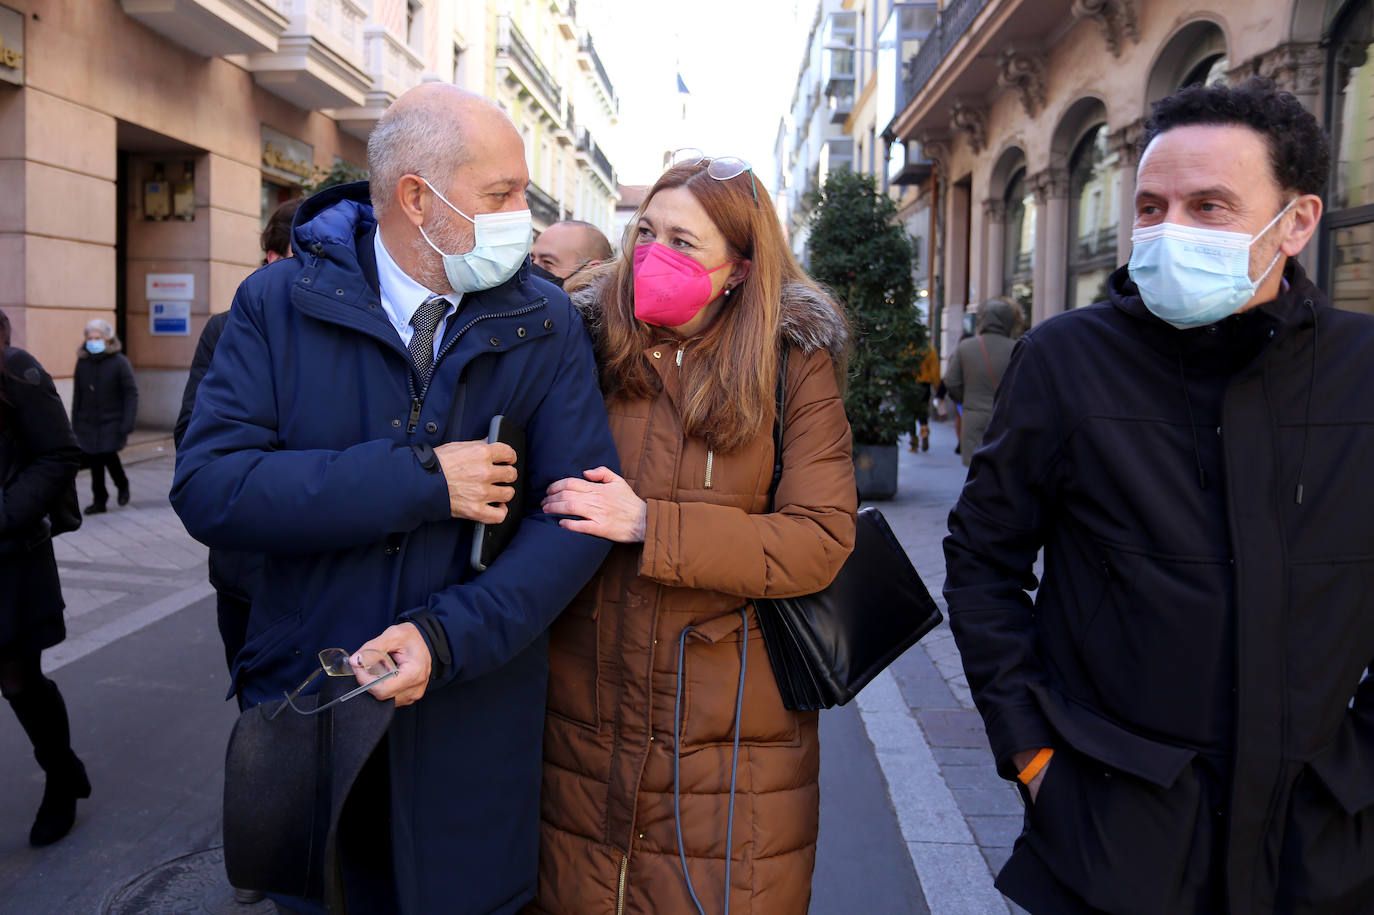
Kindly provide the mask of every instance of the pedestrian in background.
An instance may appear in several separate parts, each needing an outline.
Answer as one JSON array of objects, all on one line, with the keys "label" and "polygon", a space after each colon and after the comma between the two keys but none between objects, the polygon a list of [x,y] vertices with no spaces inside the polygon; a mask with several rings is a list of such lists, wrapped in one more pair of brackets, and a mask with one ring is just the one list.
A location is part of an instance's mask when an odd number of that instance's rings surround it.
[{"label": "pedestrian in background", "polygon": [[[996,885],[1032,913],[1374,913],[1374,588],[1374,493],[1368,474],[1374,451],[1374,317],[1332,308],[1297,259],[1321,225],[1330,149],[1320,124],[1298,99],[1261,80],[1239,87],[1192,86],[1156,103],[1144,127],[1137,171],[1132,258],[1109,277],[1110,300],[1055,316],[1024,335],[1007,370],[984,448],[977,453],[945,539],[950,624],[1001,775],[1018,782],[1027,805],[1025,827]],[[1033,574],[1043,549],[1043,579]]]},{"label": "pedestrian in background", "polygon": [[[619,911],[663,915],[707,911],[806,912],[815,858],[819,802],[817,714],[784,708],[749,598],[805,594],[829,585],[854,546],[856,501],[850,435],[840,393],[849,336],[840,306],[808,279],[788,250],[771,203],[742,160],[700,159],[668,169],[648,193],[615,268],[577,294],[597,344],[602,384],[625,476],[598,467],[552,485],[542,507],[570,530],[590,532],[618,543],[596,578],[555,624],[551,635],[540,882],[533,911],[563,915]],[[781,480],[771,501],[777,386],[786,365]]]},{"label": "pedestrian in background", "polygon": [[941,377],[938,352],[932,344],[928,344],[925,350],[920,368],[915,374],[915,384],[908,395],[909,399],[908,409],[913,416],[913,425],[909,448],[912,452],[929,450],[929,423],[932,394],[941,385]]},{"label": "pedestrian in background", "polygon": [[964,466],[969,466],[973,454],[981,444],[992,413],[995,392],[1011,358],[1015,338],[1019,333],[1023,314],[1020,306],[1008,299],[996,298],[986,302],[979,308],[975,335],[961,341],[949,360],[944,379],[950,399],[961,405],[960,452]]},{"label": "pedestrian in background", "polygon": [[91,788],[83,763],[72,750],[66,705],[56,684],[41,673],[41,651],[65,640],[64,605],[47,514],[65,489],[71,486],[82,456],[50,376],[28,352],[11,346],[8,316],[0,314],[0,587],[0,692],[10,705],[33,746],[35,758],[46,774],[45,791],[28,839],[33,846],[46,846],[65,836],[73,826],[77,799],[90,797]]},{"label": "pedestrian in background", "polygon": [[[209,580],[216,590],[218,627],[221,637],[227,665],[232,669],[233,659],[245,642],[252,597],[261,577],[263,560],[259,553],[211,548],[209,552]],[[226,310],[210,316],[199,339],[185,386],[182,405],[174,430],[174,444],[179,450],[192,414],[200,384],[211,364],[216,347],[231,313]],[[264,251],[264,265],[292,256],[290,233],[292,222],[303,198],[297,198],[281,204],[273,213],[261,235],[260,241]]]},{"label": "pedestrian in background", "polygon": [[122,351],[122,345],[108,322],[96,318],[85,325],[85,341],[79,351],[73,381],[72,426],[85,456],[82,465],[91,468],[93,502],[83,510],[89,516],[107,511],[108,493],[104,477],[107,470],[117,489],[117,505],[126,506],[130,499],[129,481],[118,456],[134,427],[137,413],[138,393],[131,364]]},{"label": "pedestrian in background", "polygon": [[534,240],[531,249],[531,259],[534,265],[546,274],[545,278],[561,287],[571,277],[584,269],[608,262],[613,258],[613,249],[604,234],[593,224],[579,220],[566,220],[552,224]]}]

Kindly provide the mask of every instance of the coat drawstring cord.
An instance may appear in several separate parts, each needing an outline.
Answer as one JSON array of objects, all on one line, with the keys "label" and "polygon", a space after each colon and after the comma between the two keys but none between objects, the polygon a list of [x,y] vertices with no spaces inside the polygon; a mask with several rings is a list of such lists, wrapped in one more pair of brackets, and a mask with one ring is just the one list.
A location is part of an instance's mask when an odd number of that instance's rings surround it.
[{"label": "coat drawstring cord", "polygon": [[1295,504],[1301,505],[1303,501],[1305,463],[1307,454],[1311,422],[1312,401],[1317,377],[1319,334],[1319,320],[1315,305],[1310,297],[1303,302],[1313,317],[1313,339],[1309,386],[1307,395],[1303,429],[1303,440],[1298,472],[1298,480],[1295,492]]},{"label": "coat drawstring cord", "polygon": [[[674,712],[673,763],[673,807],[678,851],[683,875],[692,901],[699,915],[706,915],[697,896],[688,870],[682,831],[680,804],[680,762],[681,706],[685,645],[688,634],[694,627],[686,626],[679,635]],[[746,608],[741,608],[742,625],[740,659],[740,673],[738,682],[733,731],[733,743],[726,843],[724,915],[728,915],[730,906],[730,874],[733,855],[733,828],[740,742],[740,726],[745,683],[749,629]]]},{"label": "coat drawstring cord", "polygon": [[1184,362],[1181,350],[1177,354],[1181,385],[1189,420],[1189,426],[1192,437],[1194,453],[1197,469],[1200,490],[1206,490],[1208,486],[1207,476],[1201,456],[1199,442],[1195,420],[1187,385]]}]

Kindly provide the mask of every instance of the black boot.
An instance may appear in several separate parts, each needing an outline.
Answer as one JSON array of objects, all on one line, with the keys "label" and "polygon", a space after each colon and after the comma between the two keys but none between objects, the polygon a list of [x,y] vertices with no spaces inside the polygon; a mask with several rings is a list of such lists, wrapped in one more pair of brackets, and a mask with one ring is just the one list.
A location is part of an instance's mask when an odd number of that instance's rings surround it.
[{"label": "black boot", "polygon": [[9,699],[10,703],[33,746],[36,759],[47,775],[44,795],[30,833],[30,844],[37,847],[52,844],[66,835],[74,824],[77,799],[90,797],[91,787],[84,766],[71,749],[68,719],[63,699],[55,683],[44,678],[40,687]]}]

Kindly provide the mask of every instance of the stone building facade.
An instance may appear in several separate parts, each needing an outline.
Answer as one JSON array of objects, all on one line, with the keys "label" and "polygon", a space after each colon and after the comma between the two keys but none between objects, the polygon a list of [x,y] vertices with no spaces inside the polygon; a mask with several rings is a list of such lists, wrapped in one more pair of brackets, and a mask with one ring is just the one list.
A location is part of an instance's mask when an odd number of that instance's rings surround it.
[{"label": "stone building facade", "polygon": [[[573,2],[396,0],[0,0],[0,235],[0,306],[14,323],[14,343],[35,352],[67,395],[84,322],[101,317],[116,325],[141,385],[140,426],[171,428],[200,330],[210,315],[228,308],[239,282],[263,261],[257,236],[275,207],[336,166],[365,167],[365,139],[381,113],[400,93],[424,81],[451,81],[499,99],[534,143],[532,206],[543,204],[544,222],[571,215],[611,227],[616,187],[613,168],[584,124],[612,124],[617,100],[586,32],[575,23]],[[521,92],[540,62],[512,51],[511,28],[536,8],[560,42],[567,76],[553,101],[559,116],[547,133],[563,154],[554,167],[539,159],[542,137],[525,117],[535,102]]]},{"label": "stone building facade", "polygon": [[976,304],[1002,294],[1021,301],[1032,321],[1097,300],[1110,271],[1129,259],[1138,139],[1151,103],[1187,84],[1220,80],[1236,83],[1256,74],[1274,79],[1317,115],[1332,135],[1335,160],[1322,230],[1301,260],[1338,306],[1374,312],[1374,65],[1368,53],[1374,38],[1374,0],[1277,0],[1260,4],[1239,0],[950,0],[942,5],[937,26],[904,66],[900,108],[886,130],[910,164],[902,211],[910,219],[933,217],[931,293],[947,351]]}]

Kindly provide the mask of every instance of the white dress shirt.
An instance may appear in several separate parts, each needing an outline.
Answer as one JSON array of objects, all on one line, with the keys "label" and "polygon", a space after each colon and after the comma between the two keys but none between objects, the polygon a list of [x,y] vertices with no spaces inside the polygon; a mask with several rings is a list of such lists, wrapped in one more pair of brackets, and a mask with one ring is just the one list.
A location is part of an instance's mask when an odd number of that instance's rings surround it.
[{"label": "white dress shirt", "polygon": [[[386,249],[379,228],[374,235],[374,250],[377,267],[382,307],[400,337],[403,344],[408,347],[414,331],[410,321],[423,302],[436,293],[417,282],[400,268]],[[443,297],[451,304],[439,321],[434,334],[435,359],[437,359],[448,320],[457,313],[461,304],[461,294],[451,293]]]}]

